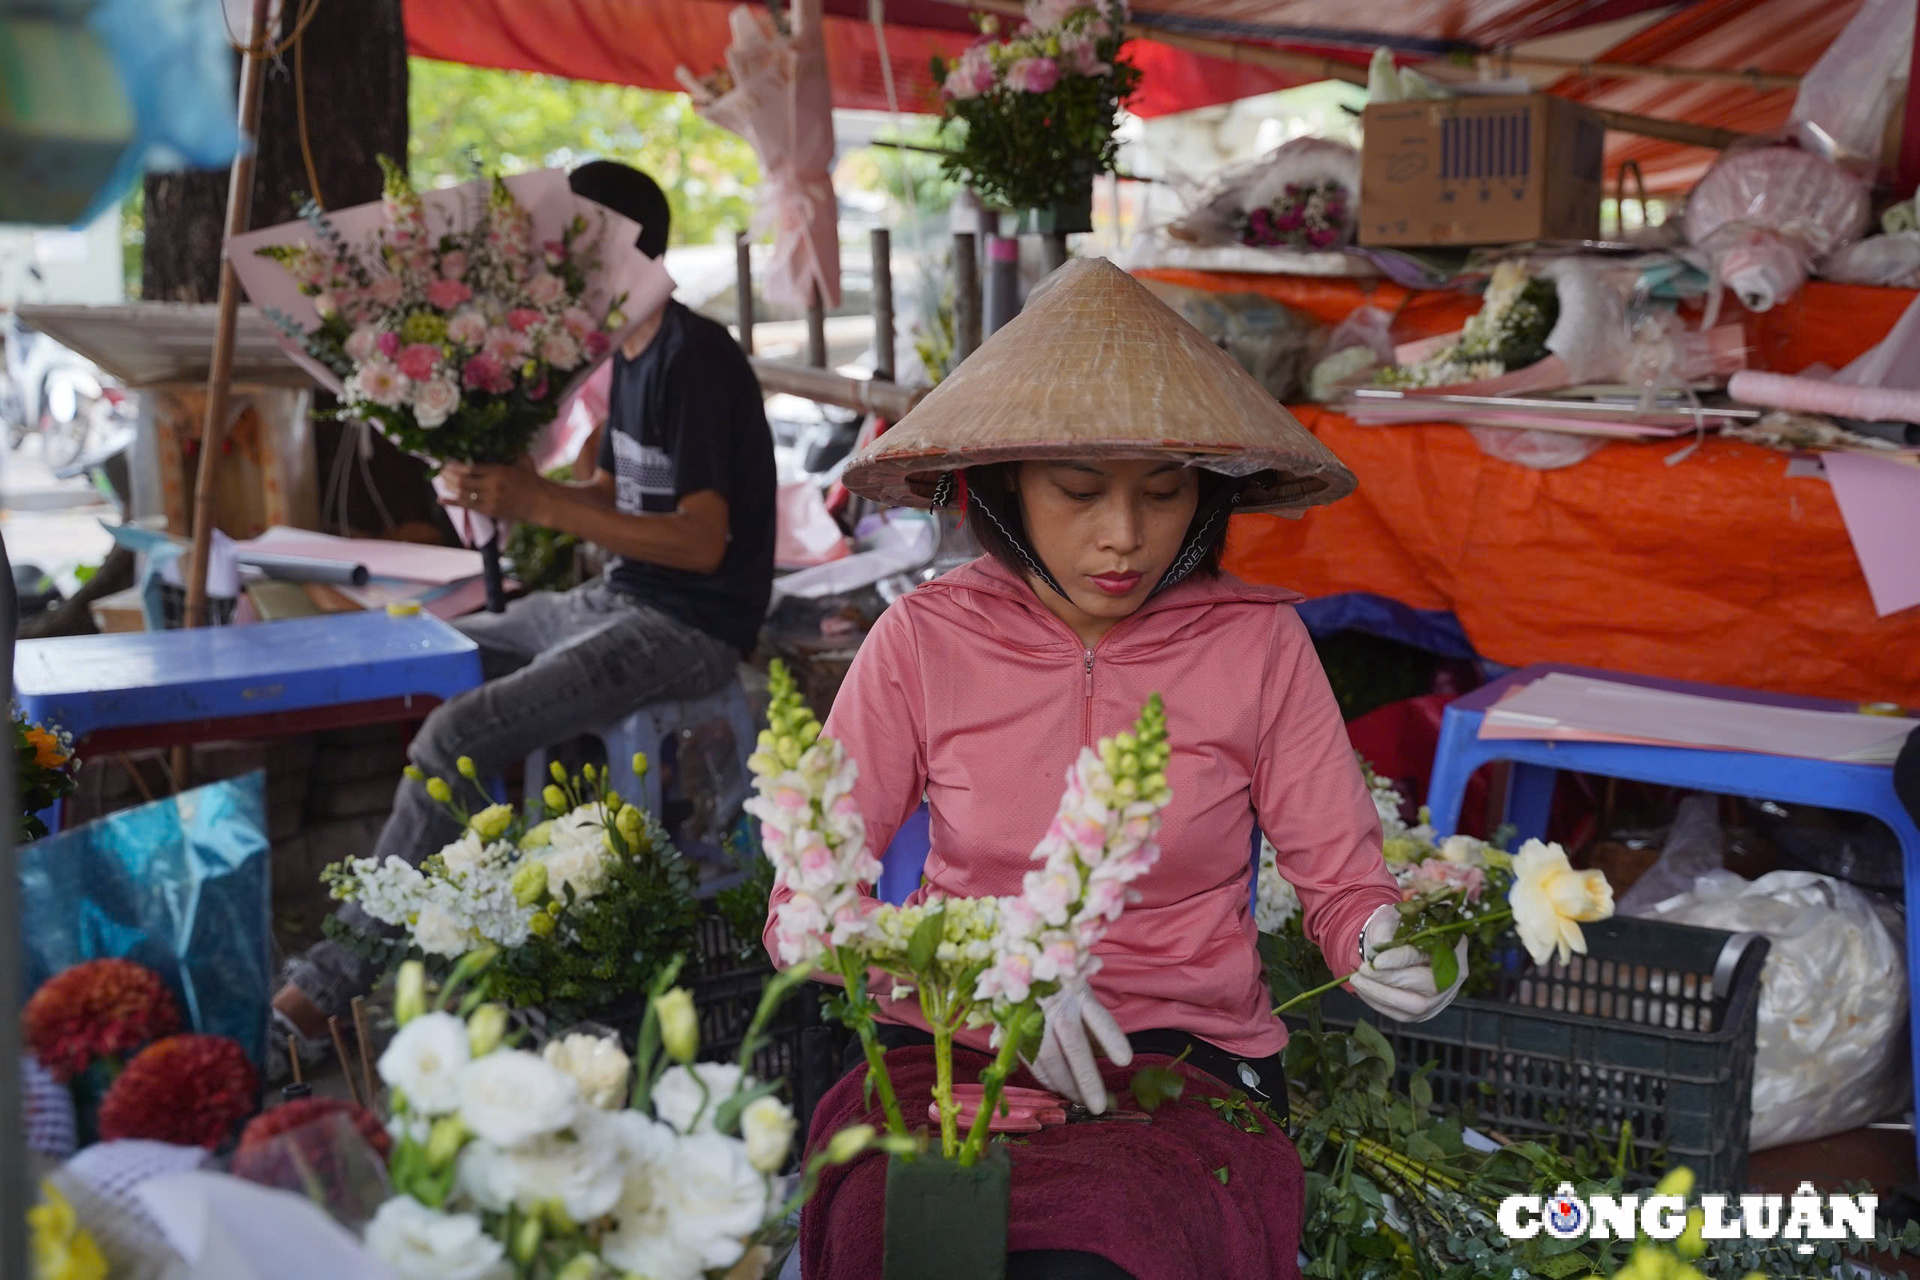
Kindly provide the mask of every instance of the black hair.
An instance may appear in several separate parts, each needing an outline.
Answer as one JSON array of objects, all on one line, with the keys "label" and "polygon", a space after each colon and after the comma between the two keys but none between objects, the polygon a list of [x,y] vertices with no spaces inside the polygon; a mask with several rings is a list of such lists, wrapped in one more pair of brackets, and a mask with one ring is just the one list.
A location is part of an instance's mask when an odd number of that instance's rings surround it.
[{"label": "black hair", "polygon": [[569,183],[573,192],[635,221],[642,227],[635,245],[651,258],[659,258],[667,249],[671,215],[667,198],[656,182],[642,171],[618,162],[600,160],[587,163],[569,172]]},{"label": "black hair", "polygon": [[[1018,577],[1029,573],[1028,553],[1038,557],[1025,526],[1017,489],[1018,463],[996,463],[966,469],[968,497],[965,515],[968,529],[982,550]],[[1220,575],[1227,523],[1217,509],[1244,485],[1241,480],[1201,468],[1195,468],[1200,490],[1193,520],[1182,540],[1182,549],[1197,536],[1205,537],[1200,557],[1186,576],[1212,578]]]}]

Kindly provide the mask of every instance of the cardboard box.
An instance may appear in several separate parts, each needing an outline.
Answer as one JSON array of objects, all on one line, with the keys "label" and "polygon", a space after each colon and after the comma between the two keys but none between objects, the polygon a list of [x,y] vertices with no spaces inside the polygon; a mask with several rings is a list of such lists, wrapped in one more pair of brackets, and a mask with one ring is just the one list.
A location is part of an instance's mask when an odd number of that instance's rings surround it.
[{"label": "cardboard box", "polygon": [[1549,94],[1486,96],[1369,105],[1365,111],[1359,242],[1373,248],[1487,245],[1539,240],[1578,240],[1598,238],[1603,184],[1604,127],[1580,105]]}]

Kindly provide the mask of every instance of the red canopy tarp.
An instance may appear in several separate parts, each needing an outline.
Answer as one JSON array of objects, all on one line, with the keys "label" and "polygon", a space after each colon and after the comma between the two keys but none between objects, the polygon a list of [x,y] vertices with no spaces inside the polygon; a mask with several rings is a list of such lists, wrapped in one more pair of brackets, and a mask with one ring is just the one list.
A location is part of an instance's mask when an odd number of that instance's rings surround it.
[{"label": "red canopy tarp", "polygon": [[[1332,411],[1303,407],[1295,411],[1360,479],[1355,495],[1294,520],[1259,515],[1234,518],[1225,565],[1242,578],[1292,587],[1312,597],[1358,591],[1455,614],[1478,653],[1507,665],[1553,662],[1819,696],[1920,705],[1920,609],[1878,617],[1829,485],[1819,479],[1786,478],[1786,455],[1738,442],[1713,438],[1678,465],[1666,462],[1680,444],[1610,444],[1585,462],[1560,471],[1538,472],[1484,455],[1465,428],[1447,425],[1366,427]],[[1745,324],[1755,366],[1797,373],[1813,363],[1842,366],[1884,336],[1915,296],[1912,291],[1814,284],[1767,314],[1734,313]],[[1330,323],[1367,297],[1359,282],[1157,270],[1140,274],[1191,287],[1262,293]],[[1456,330],[1478,299],[1425,292],[1411,297],[1395,330],[1414,337]],[[1406,295],[1394,285],[1380,285],[1371,300],[1391,310]]]},{"label": "red canopy tarp", "polygon": [[[727,4],[718,0],[405,0],[410,51],[423,57],[670,90],[679,64],[701,73],[719,65],[728,41]],[[1268,43],[1363,65],[1375,44],[1391,44],[1413,62],[1448,51],[1490,50],[1648,10],[1652,0],[1615,0],[1571,4],[1563,0],[1436,0],[1356,10],[1350,0],[1161,0],[1136,16],[1190,34]],[[1792,72],[1805,72],[1855,11],[1861,0],[1697,0],[1607,52],[1598,60]],[[1602,107],[1757,132],[1780,128],[1794,95],[1735,83],[1568,79],[1555,90]],[[1296,78],[1143,40],[1131,52],[1144,77],[1132,109],[1150,117],[1219,103],[1298,84]],[[972,39],[968,14],[939,0],[887,0],[885,42],[902,111],[929,111],[937,107],[928,63],[935,54],[952,55]],[[888,107],[878,39],[862,0],[827,0],[826,43],[836,107],[877,110]],[[1636,158],[1656,189],[1683,189],[1711,161],[1711,151],[1613,134],[1609,163]]]}]

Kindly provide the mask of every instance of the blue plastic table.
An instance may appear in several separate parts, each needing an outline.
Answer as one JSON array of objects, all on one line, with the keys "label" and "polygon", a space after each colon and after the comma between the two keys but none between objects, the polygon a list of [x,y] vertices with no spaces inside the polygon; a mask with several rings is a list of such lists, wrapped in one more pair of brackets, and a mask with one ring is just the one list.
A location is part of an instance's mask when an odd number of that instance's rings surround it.
[{"label": "blue plastic table", "polygon": [[[1698,748],[1478,738],[1485,711],[1510,691],[1556,671],[1709,697],[1773,705],[1852,712],[1854,704],[1556,665],[1537,665],[1515,671],[1450,704],[1445,711],[1427,804],[1437,837],[1455,833],[1467,784],[1476,769],[1492,761],[1511,764],[1504,819],[1522,840],[1544,836],[1558,772],[1563,770],[1724,794],[1804,804],[1872,815],[1892,829],[1902,846],[1905,872],[1909,991],[1920,991],[1920,832],[1893,789],[1891,767]],[[1910,1050],[1920,1063],[1920,1017],[1910,1021]],[[1920,1073],[1915,1076],[1915,1108],[1920,1116]]]},{"label": "blue plastic table", "polygon": [[396,616],[367,611],[246,626],[21,641],[15,650],[15,697],[29,718],[65,729],[83,751],[112,752],[222,739],[268,736],[423,718],[434,705],[482,683],[478,647],[457,630],[431,615]]}]

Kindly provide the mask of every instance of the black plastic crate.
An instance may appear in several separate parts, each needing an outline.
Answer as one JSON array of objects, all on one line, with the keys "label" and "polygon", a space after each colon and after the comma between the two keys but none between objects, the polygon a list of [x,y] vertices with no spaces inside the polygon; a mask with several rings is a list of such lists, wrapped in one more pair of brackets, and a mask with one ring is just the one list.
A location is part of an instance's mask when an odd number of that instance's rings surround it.
[{"label": "black plastic crate", "polygon": [[[756,945],[751,962],[741,960],[743,948],[724,918],[711,910],[700,919],[686,983],[694,997],[703,1060],[735,1059],[774,966]],[[805,1135],[815,1105],[838,1078],[842,1038],[837,1025],[824,1018],[820,1002],[832,993],[817,983],[806,982],[788,996],[765,1029],[767,1042],[753,1060],[752,1073],[762,1081],[783,1080],[787,1085],[786,1096]]]},{"label": "black plastic crate", "polygon": [[[1760,979],[1769,943],[1764,938],[1630,917],[1583,925],[1589,954],[1539,969],[1520,952],[1484,998],[1460,998],[1430,1021],[1408,1025],[1385,1018],[1342,989],[1325,996],[1321,1014],[1326,1025],[1347,1028],[1362,1016],[1384,1034],[1395,1050],[1401,1080],[1427,1063],[1436,1105],[1469,1112],[1475,1125],[1513,1139],[1560,1137],[1614,1143],[1630,1121],[1637,1168],[1644,1170],[1656,1159],[1691,1166],[1707,1190],[1744,1191]],[[1651,1174],[1629,1178],[1643,1186]]]}]

